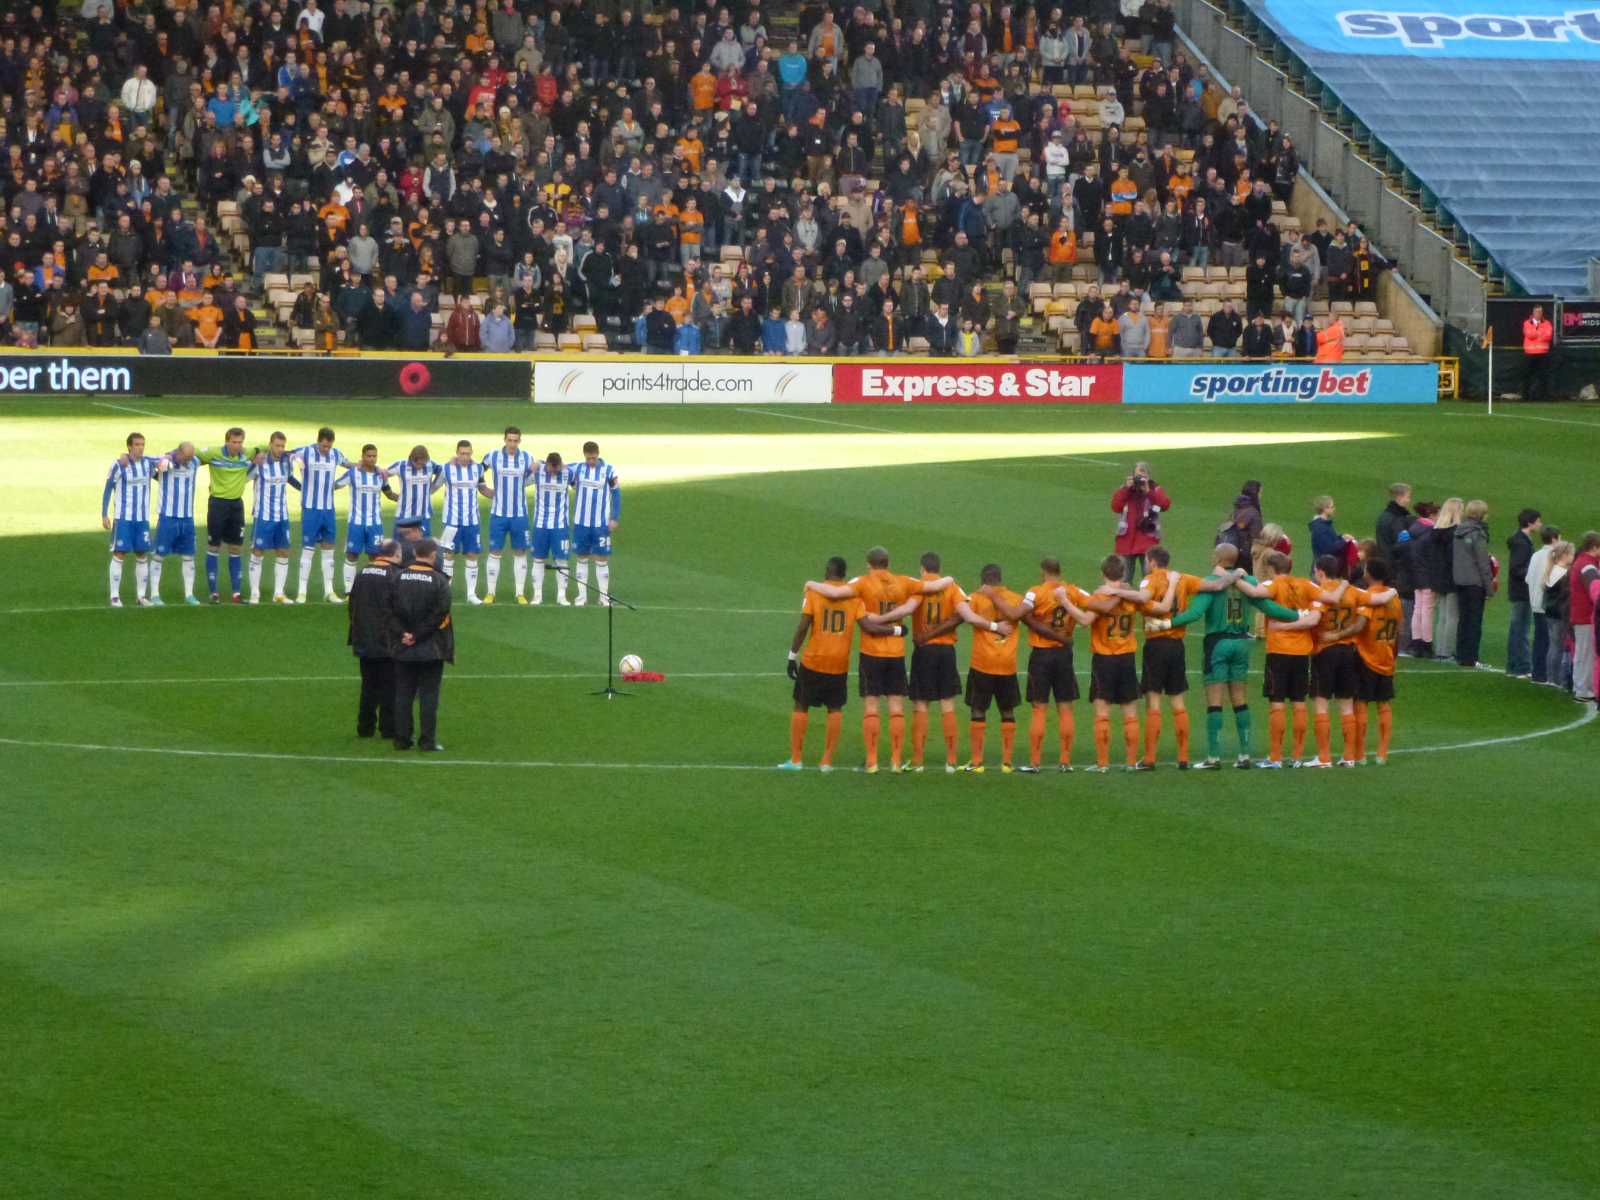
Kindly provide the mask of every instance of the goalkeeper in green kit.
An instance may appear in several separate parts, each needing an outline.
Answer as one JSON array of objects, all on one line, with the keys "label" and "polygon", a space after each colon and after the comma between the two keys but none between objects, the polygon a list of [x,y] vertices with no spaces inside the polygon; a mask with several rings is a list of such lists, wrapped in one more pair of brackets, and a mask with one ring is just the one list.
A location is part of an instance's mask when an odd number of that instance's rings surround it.
[{"label": "goalkeeper in green kit", "polygon": [[1303,628],[1317,622],[1321,614],[1306,614],[1284,607],[1266,598],[1268,590],[1235,566],[1239,553],[1233,545],[1221,544],[1214,549],[1210,579],[1233,577],[1233,587],[1223,591],[1197,593],[1178,616],[1146,626],[1156,629],[1181,627],[1204,619],[1204,680],[1207,708],[1206,721],[1207,757],[1194,765],[1199,771],[1220,769],[1224,689],[1230,694],[1239,749],[1235,767],[1250,768],[1251,718],[1245,694],[1251,653],[1250,610],[1260,611],[1270,618]]}]

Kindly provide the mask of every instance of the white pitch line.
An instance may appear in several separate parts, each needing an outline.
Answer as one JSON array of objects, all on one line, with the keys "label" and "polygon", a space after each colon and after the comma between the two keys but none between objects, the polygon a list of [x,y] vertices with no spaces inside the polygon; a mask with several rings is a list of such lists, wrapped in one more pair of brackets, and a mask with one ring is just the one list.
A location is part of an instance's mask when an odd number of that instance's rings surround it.
[{"label": "white pitch line", "polygon": [[1443,415],[1454,417],[1473,417],[1497,419],[1502,418],[1542,422],[1576,426],[1600,431],[1600,422],[1591,422],[1562,418],[1554,418],[1530,414],[1501,412],[1493,414],[1475,412],[1473,413],[1447,413]]},{"label": "white pitch line", "polygon": [[1125,464],[1109,460],[1105,460],[1082,456],[1070,455],[1059,455],[1058,458],[1067,461],[1080,462],[1109,467],[1123,468]]},{"label": "white pitch line", "polygon": [[[169,685],[311,683],[351,683],[357,676],[345,675],[274,676],[172,677],[140,678],[133,676],[119,678],[52,680],[0,680],[0,688],[134,685],[139,686]],[[446,678],[455,681],[519,681],[560,679],[577,680],[598,678],[598,672],[570,672],[551,672],[491,674],[451,673]],[[671,672],[667,678],[690,679],[771,678],[782,676],[785,672]]]},{"label": "white pitch line", "polygon": [[168,419],[165,415],[150,410],[106,402],[95,401],[90,404],[99,407],[142,415],[160,419]]},{"label": "white pitch line", "polygon": [[852,423],[806,416],[785,412],[775,412],[755,408],[739,407],[736,411],[753,415],[757,415],[815,423],[876,433],[892,433],[896,431],[877,427],[870,427]]},{"label": "white pitch line", "polygon": [[1582,728],[1595,721],[1600,712],[1594,703],[1588,702],[1584,714],[1572,721],[1554,728],[1515,735],[1469,741],[1450,745],[1401,748],[1391,749],[1390,754],[1426,753],[1473,749],[1517,743],[1554,735]]},{"label": "white pitch line", "polygon": [[[668,606],[638,605],[633,611],[660,613],[721,613],[739,615],[781,615],[798,616],[801,610],[793,608],[729,608],[710,606]],[[39,615],[84,612],[120,612],[124,609],[112,609],[108,604],[43,607],[29,607],[0,610],[0,615],[10,616]],[[325,605],[309,604],[304,606],[270,606],[276,609],[291,608],[310,612],[325,609]],[[498,607],[515,611],[515,606],[508,604],[487,607]],[[164,607],[178,608],[187,607],[175,602]],[[125,609],[137,609],[137,605],[124,605]],[[269,607],[264,604],[255,607]],[[221,607],[237,607],[231,605]]]}]

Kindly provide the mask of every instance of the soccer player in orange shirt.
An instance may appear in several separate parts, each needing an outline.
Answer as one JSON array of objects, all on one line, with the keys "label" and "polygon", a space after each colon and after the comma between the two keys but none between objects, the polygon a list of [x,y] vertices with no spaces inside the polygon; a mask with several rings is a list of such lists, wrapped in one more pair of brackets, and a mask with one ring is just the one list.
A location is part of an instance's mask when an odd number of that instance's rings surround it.
[{"label": "soccer player in orange shirt", "polygon": [[981,568],[981,588],[971,596],[964,619],[975,626],[965,697],[971,712],[969,761],[959,769],[968,773],[983,773],[987,710],[992,701],[999,709],[1002,741],[1001,772],[1011,774],[1015,729],[1014,711],[1021,699],[1016,676],[1017,649],[1019,641],[1017,621],[1024,610],[1023,598],[1003,586],[1001,567],[990,563]]},{"label": "soccer player in orange shirt", "polygon": [[1208,579],[1169,570],[1170,552],[1158,544],[1147,551],[1146,558],[1153,569],[1140,588],[1153,598],[1141,606],[1146,617],[1144,653],[1141,688],[1147,699],[1143,759],[1136,765],[1139,770],[1154,770],[1156,763],[1156,750],[1162,726],[1161,696],[1166,696],[1173,715],[1178,769],[1189,769],[1190,718],[1186,708],[1187,674],[1183,625],[1175,628],[1167,621],[1163,629],[1150,623],[1185,608],[1193,597],[1203,591],[1222,591],[1231,586],[1231,579]]},{"label": "soccer player in orange shirt", "polygon": [[[886,697],[889,716],[892,771],[900,771],[904,738],[904,700],[908,689],[903,635],[864,633],[861,639],[858,688],[864,701],[863,736],[866,752],[865,773],[877,774],[881,722],[878,698]],[[864,601],[867,613],[890,625],[915,612],[921,596],[941,593],[955,582],[950,577],[919,579],[890,573],[888,551],[880,545],[867,550],[868,572],[840,586],[808,580],[807,588],[833,600],[856,596]]]},{"label": "soccer player in orange shirt", "polygon": [[[920,773],[923,769],[929,720],[929,704],[936,701],[940,705],[947,774],[957,771],[957,723],[954,700],[963,692],[955,653],[956,631],[964,621],[961,610],[970,606],[966,592],[953,582],[941,592],[923,596],[913,616],[912,629],[914,644],[911,660],[908,693],[913,704],[911,756],[901,769]],[[931,551],[921,557],[923,580],[935,580],[941,576],[941,558]]]},{"label": "soccer player in orange shirt", "polygon": [[1094,706],[1095,766],[1087,769],[1095,774],[1109,771],[1110,744],[1110,707],[1114,704],[1122,708],[1126,769],[1135,770],[1140,746],[1137,704],[1140,692],[1135,664],[1137,645],[1134,635],[1134,621],[1140,602],[1121,598],[1125,564],[1119,555],[1110,555],[1101,562],[1102,582],[1095,594],[1112,596],[1117,601],[1111,609],[1096,616],[1091,627],[1091,673],[1090,698]]},{"label": "soccer player in orange shirt", "polygon": [[1326,554],[1317,559],[1314,568],[1317,585],[1323,589],[1323,615],[1312,660],[1314,719],[1318,758],[1302,762],[1301,767],[1332,767],[1329,700],[1338,700],[1343,738],[1343,755],[1336,765],[1347,768],[1356,766],[1357,724],[1354,705],[1360,689],[1360,658],[1355,643],[1361,607],[1386,603],[1396,595],[1393,589],[1372,592],[1350,585],[1340,588],[1335,599],[1328,599],[1345,579],[1346,567],[1342,557]]},{"label": "soccer player in orange shirt", "polygon": [[[821,706],[827,709],[825,745],[819,769],[825,773],[833,770],[832,761],[842,727],[842,710],[848,695],[847,673],[852,640],[857,625],[874,634],[893,628],[866,614],[864,602],[854,597],[831,600],[808,588],[804,593],[802,613],[788,657],[788,675],[794,680],[790,759],[779,765],[780,770],[799,770],[810,708]],[[842,585],[845,575],[845,559],[836,556],[829,559],[824,572],[828,580]]]},{"label": "soccer player in orange shirt", "polygon": [[1071,705],[1080,695],[1074,669],[1072,639],[1077,624],[1090,625],[1096,615],[1091,606],[1099,603],[1108,607],[1115,602],[1105,596],[1097,600],[1062,578],[1059,560],[1049,557],[1040,560],[1041,580],[1023,598],[1025,610],[1022,620],[1028,629],[1030,650],[1026,696],[1031,706],[1029,762],[1017,770],[1030,774],[1039,772],[1047,723],[1047,711],[1052,698],[1056,704],[1059,742],[1058,772],[1071,772],[1071,753],[1075,735],[1075,722]]},{"label": "soccer player in orange shirt", "polygon": [[[1377,765],[1386,765],[1392,733],[1392,705],[1398,636],[1403,613],[1401,600],[1396,594],[1384,603],[1365,606],[1359,611],[1356,647],[1361,661],[1356,715],[1357,721],[1357,761],[1365,761],[1370,703],[1377,705],[1379,736],[1376,758]],[[1391,582],[1392,569],[1386,561],[1373,558],[1367,562],[1367,573],[1373,584],[1381,587]]]}]

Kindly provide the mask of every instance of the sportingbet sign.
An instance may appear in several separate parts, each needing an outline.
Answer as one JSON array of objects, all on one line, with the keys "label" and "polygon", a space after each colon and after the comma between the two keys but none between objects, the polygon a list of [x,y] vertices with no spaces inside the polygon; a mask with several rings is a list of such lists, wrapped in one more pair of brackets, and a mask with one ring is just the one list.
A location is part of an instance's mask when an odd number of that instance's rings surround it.
[{"label": "sportingbet sign", "polygon": [[1318,51],[1355,55],[1416,55],[1438,58],[1535,59],[1600,59],[1600,7],[1566,6],[1544,0],[1431,0],[1388,7],[1364,7],[1341,0],[1251,0],[1252,7],[1264,14],[1271,25]]},{"label": "sportingbet sign", "polygon": [[536,361],[533,374],[534,400],[537,404],[585,403],[596,404],[731,404],[736,405],[827,404],[833,387],[828,365],[765,359],[728,360],[630,356],[601,359],[560,358]]},{"label": "sportingbet sign", "polygon": [[835,403],[879,403],[1114,404],[1122,401],[1123,369],[1120,365],[1014,364],[985,364],[953,360],[948,363],[881,361],[836,363],[833,368],[833,398]]},{"label": "sportingbet sign", "polygon": [[1124,368],[1123,401],[1130,404],[1410,404],[1433,403],[1437,401],[1438,375],[1435,363],[1356,363],[1344,364],[1252,363],[1222,360],[1202,360],[1180,363],[1132,363]]}]

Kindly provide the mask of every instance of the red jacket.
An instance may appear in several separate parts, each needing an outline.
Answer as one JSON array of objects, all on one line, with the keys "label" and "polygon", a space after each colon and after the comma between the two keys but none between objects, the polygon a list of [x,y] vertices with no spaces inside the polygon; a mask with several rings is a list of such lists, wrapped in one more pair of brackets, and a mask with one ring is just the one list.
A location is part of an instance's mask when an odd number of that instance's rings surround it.
[{"label": "red jacket", "polygon": [[[1119,555],[1140,555],[1161,541],[1158,514],[1150,510],[1169,511],[1171,506],[1170,498],[1161,486],[1152,484],[1148,492],[1140,493],[1126,486],[1118,489],[1111,498],[1111,510],[1121,515],[1117,526],[1114,550]],[[1148,515],[1157,517],[1153,529],[1142,528]]]},{"label": "red jacket", "polygon": [[1536,321],[1530,318],[1523,323],[1523,355],[1543,355],[1550,351],[1553,332],[1553,326],[1549,320]]}]

